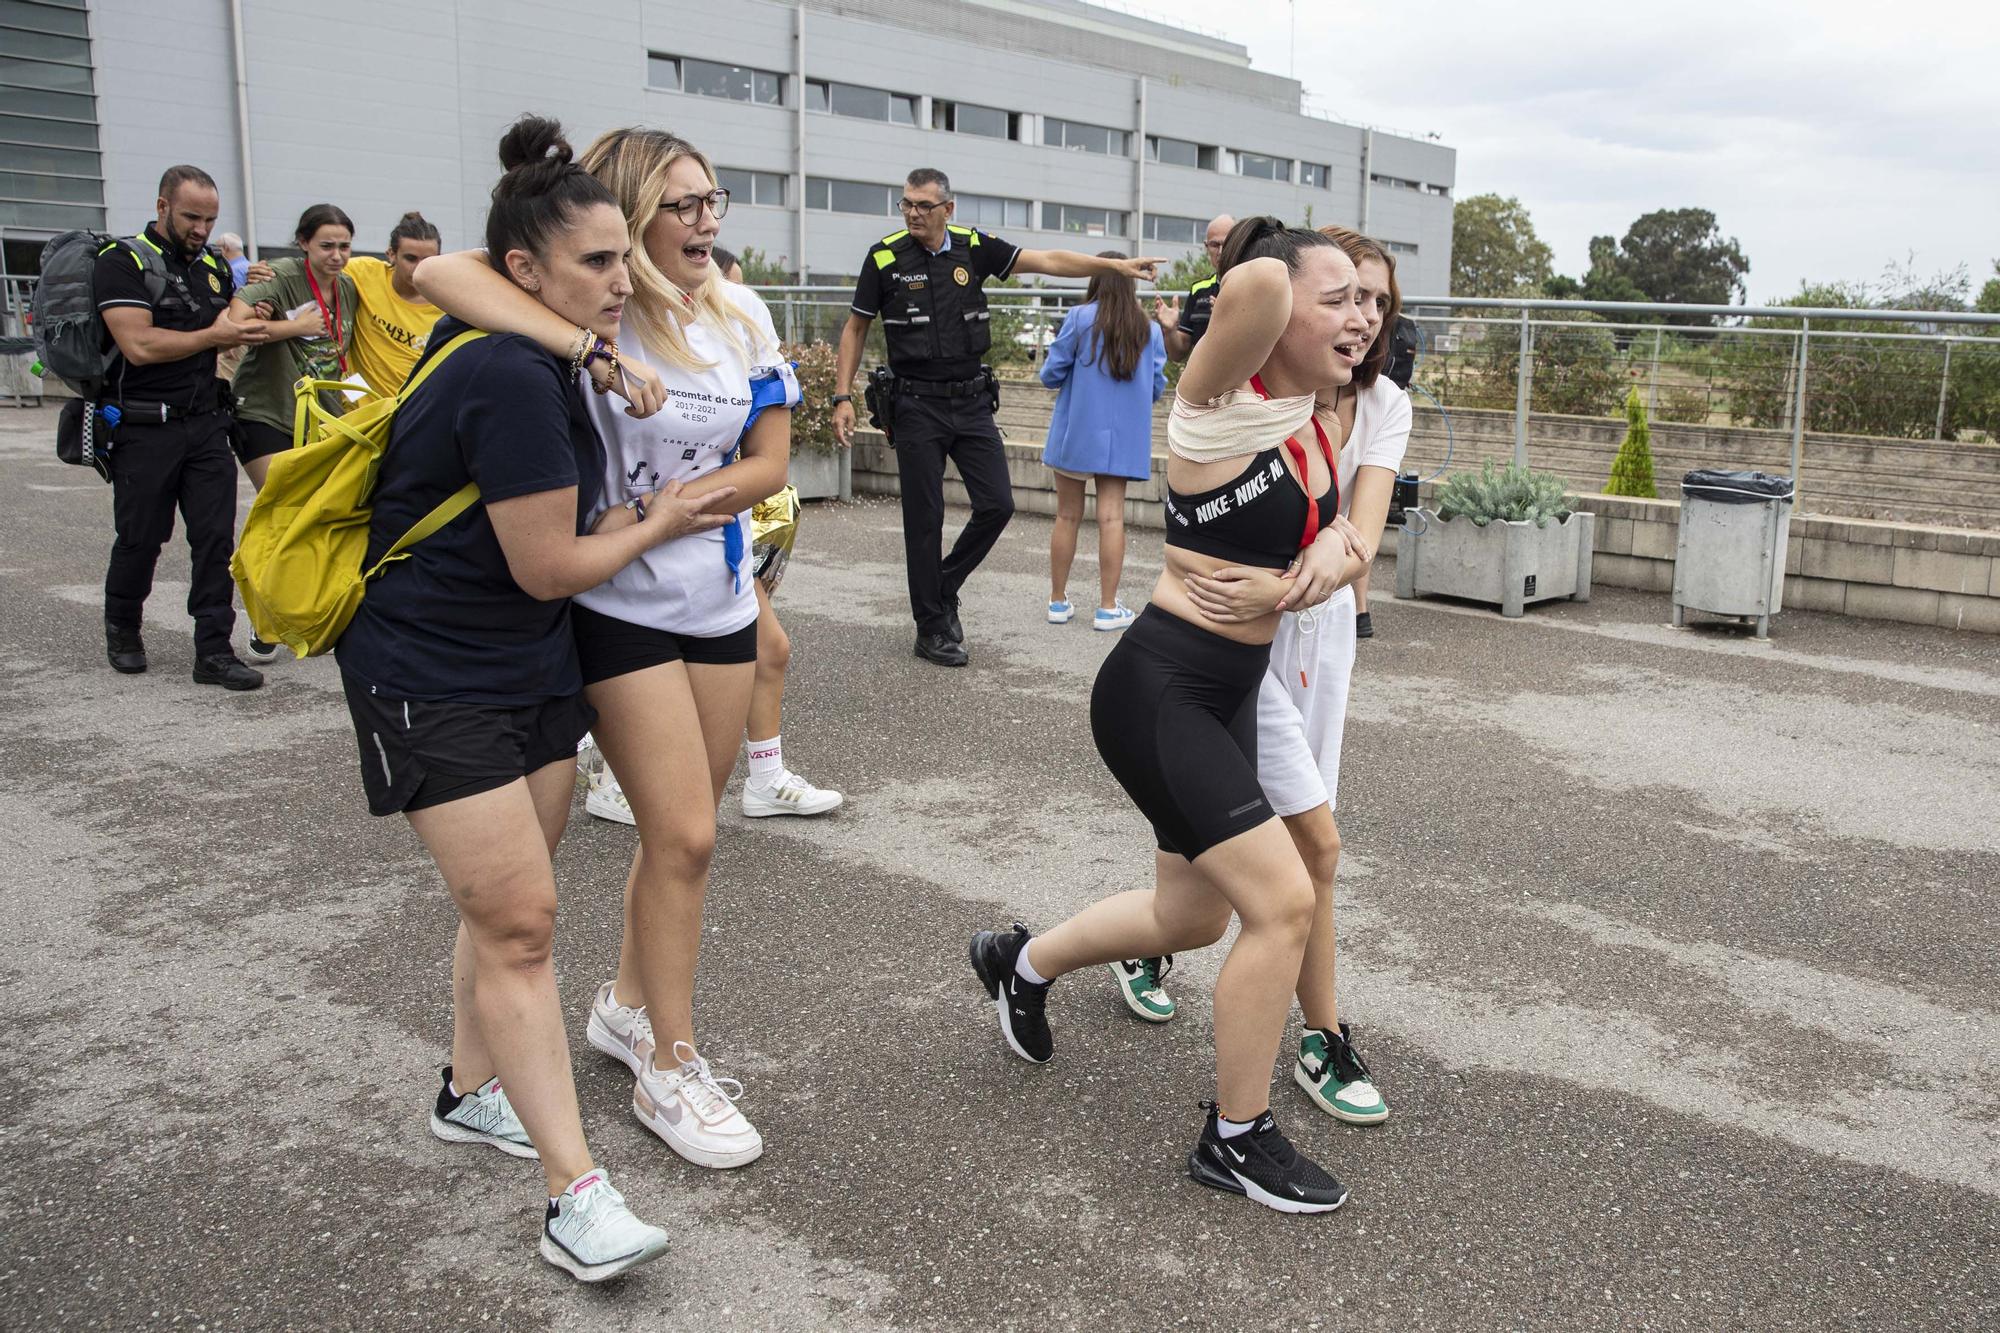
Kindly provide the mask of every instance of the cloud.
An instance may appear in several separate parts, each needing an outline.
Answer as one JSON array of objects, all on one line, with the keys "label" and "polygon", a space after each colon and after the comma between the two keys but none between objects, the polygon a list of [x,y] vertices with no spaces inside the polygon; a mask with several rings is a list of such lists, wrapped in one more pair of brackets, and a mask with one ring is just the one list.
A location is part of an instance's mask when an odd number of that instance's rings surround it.
[{"label": "cloud", "polygon": [[1620,235],[1639,215],[1659,208],[1708,207],[1750,257],[1753,301],[1788,295],[1804,280],[1868,279],[1912,252],[1922,273],[1966,264],[1978,282],[1990,274],[2000,246],[2000,10],[1963,0],[1886,7],[1843,0],[1690,0],[1649,9],[1570,0],[1533,0],[1511,5],[1448,0],[1418,6],[1298,4],[1296,48],[1290,8],[1277,0],[1238,0],[1226,9],[1182,0],[1145,0],[1146,9],[1245,42],[1258,68],[1300,77],[1314,103],[1346,119],[1417,132],[1433,131],[1458,152],[1457,198],[1488,191],[1521,198],[1565,271],[1581,272],[1592,234]]}]

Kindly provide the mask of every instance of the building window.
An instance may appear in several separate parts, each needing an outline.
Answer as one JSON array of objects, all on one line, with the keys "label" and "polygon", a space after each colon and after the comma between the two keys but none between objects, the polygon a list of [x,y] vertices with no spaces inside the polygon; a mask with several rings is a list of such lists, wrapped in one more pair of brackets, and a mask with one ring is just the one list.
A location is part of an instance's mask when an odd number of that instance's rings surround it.
[{"label": "building window", "polygon": [[0,0],[0,119],[0,226],[43,231],[105,227],[105,216],[88,19],[81,0],[60,4],[28,3],[24,0]]},{"label": "building window", "polygon": [[1444,185],[1424,183],[1420,186],[1421,192],[1439,197],[1449,197],[1449,187]]},{"label": "building window", "polygon": [[978,105],[937,100],[933,104],[933,129],[1016,141],[1019,136],[1019,114]]},{"label": "building window", "polygon": [[783,105],[785,76],[775,72],[696,59],[649,53],[648,82],[653,88],[769,105]]},{"label": "building window", "polygon": [[788,177],[781,173],[719,167],[716,171],[719,185],[730,192],[732,204],[784,207],[786,203],[786,185]]},{"label": "building window", "polygon": [[1145,240],[1193,246],[1203,245],[1205,238],[1206,222],[1200,219],[1148,213],[1146,217],[1144,226]]},{"label": "building window", "polygon": [[1238,174],[1248,177],[1289,182],[1292,176],[1292,159],[1239,151],[1235,155]]},{"label": "building window", "polygon": [[1026,200],[962,193],[955,196],[956,206],[953,220],[962,225],[991,229],[1007,227],[1024,228],[1030,225],[1031,204]]},{"label": "building window", "polygon": [[916,97],[869,87],[819,80],[808,80],[806,106],[808,110],[911,126],[916,124]]},{"label": "building window", "polygon": [[1070,205],[1043,203],[1042,208],[1042,230],[1078,235],[1124,237],[1128,230],[1128,213],[1119,211]]},{"label": "building window", "polygon": [[1301,162],[1299,184],[1314,188],[1325,189],[1330,188],[1330,169],[1329,165]]},{"label": "building window", "polygon": [[1388,240],[1383,243],[1390,253],[1398,255],[1415,255],[1419,253],[1419,244]]},{"label": "building window", "polygon": [[806,205],[807,209],[874,216],[893,216],[897,214],[898,187],[835,179],[808,177],[806,184]]},{"label": "building window", "polygon": [[1189,167],[1212,171],[1217,169],[1218,149],[1214,146],[1161,136],[1147,136],[1147,151],[1149,160],[1163,164]]},{"label": "building window", "polygon": [[1128,156],[1129,134],[1123,130],[1047,117],[1043,117],[1043,144],[1072,150],[1119,156]]}]

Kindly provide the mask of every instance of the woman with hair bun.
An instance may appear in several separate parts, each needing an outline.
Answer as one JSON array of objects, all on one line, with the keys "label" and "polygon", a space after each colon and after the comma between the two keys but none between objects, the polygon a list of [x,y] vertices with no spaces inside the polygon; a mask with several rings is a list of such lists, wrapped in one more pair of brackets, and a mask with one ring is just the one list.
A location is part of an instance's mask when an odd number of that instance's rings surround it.
[{"label": "woman with hair bun", "polygon": [[[692,999],[716,834],[716,809],[742,743],[755,680],[759,617],[747,509],[786,485],[790,417],[799,390],[761,298],[717,273],[713,248],[730,201],[705,155],[665,129],[625,128],[600,135],[581,159],[620,203],[632,248],[634,297],[624,308],[618,358],[630,379],[627,409],[598,392],[581,396],[607,443],[603,496],[592,512],[608,527],[635,521],[619,500],[657,489],[712,500],[731,493],[739,513],[720,529],[666,543],[577,596],[574,625],[585,695],[600,717],[592,734],[618,785],[594,791],[588,809],[636,823],[640,841],[627,879],[625,928],[616,975],[597,988],[586,1028],[592,1045],[632,1070],[634,1115],[682,1158],[708,1168],[742,1167],[763,1153],[763,1139],[737,1104],[742,1084],[716,1073],[697,1039]],[[418,286],[448,311],[561,348],[576,331],[496,277],[474,256],[460,253],[421,265]],[[772,789],[774,800],[814,792],[807,783]],[[753,755],[752,785],[767,782]]]},{"label": "woman with hair bun", "polygon": [[[1216,1093],[1187,1164],[1196,1181],[1288,1213],[1327,1213],[1345,1203],[1345,1187],[1286,1141],[1269,1109],[1273,1065],[1315,913],[1314,881],[1257,780],[1257,704],[1282,610],[1320,606],[1365,569],[1367,553],[1342,519],[1333,446],[1315,402],[1351,381],[1367,347],[1355,265],[1329,237],[1258,216],[1237,223],[1224,246],[1212,322],[1179,381],[1170,417],[1165,567],[1146,608],[1106,658],[1093,689],[1090,718],[1099,753],[1156,833],[1155,887],[1114,894],[1037,937],[1022,926],[974,935],[969,954],[1010,1050],[1038,1064],[1054,1055],[1044,1004],[1054,979],[1078,969],[1202,948],[1222,938],[1233,914],[1242,925],[1214,988]],[[1241,572],[1226,592],[1212,585],[1225,570]]]},{"label": "woman with hair bun", "polygon": [[416,373],[427,376],[398,411],[375,491],[366,564],[372,567],[404,533],[471,482],[479,495],[469,510],[411,547],[373,583],[337,649],[372,814],[403,814],[435,860],[461,916],[453,963],[455,1031],[429,1124],[438,1138],[540,1159],[549,1194],[540,1247],[543,1258],[587,1282],[605,1279],[664,1252],[667,1235],[635,1218],[588,1150],[581,1125],[551,957],[557,898],[551,859],[570,810],[577,743],[594,718],[582,689],[569,600],[665,542],[727,521],[673,495],[637,495],[616,531],[591,531],[603,489],[604,449],[573,388],[584,364],[604,361],[631,292],[630,242],[614,197],[576,163],[555,122],[527,116],[506,133],[486,228],[487,256],[498,281],[571,331],[567,355],[554,355],[524,338],[447,319],[438,326]]},{"label": "woman with hair bun", "polygon": [[440,233],[419,211],[405,212],[390,233],[385,259],[363,256],[352,258],[346,268],[358,291],[360,303],[352,356],[353,368],[374,395],[391,397],[400,389],[427,346],[430,332],[444,312],[424,299],[415,287],[413,276],[419,262],[440,253]]}]

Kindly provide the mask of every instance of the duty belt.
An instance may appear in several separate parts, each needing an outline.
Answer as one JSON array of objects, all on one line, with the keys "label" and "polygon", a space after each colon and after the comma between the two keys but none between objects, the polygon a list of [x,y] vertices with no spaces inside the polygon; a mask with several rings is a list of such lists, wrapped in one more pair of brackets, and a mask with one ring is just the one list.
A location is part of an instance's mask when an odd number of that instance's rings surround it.
[{"label": "duty belt", "polygon": [[220,401],[216,400],[206,405],[190,407],[156,402],[116,402],[123,422],[138,424],[159,424],[211,414],[223,410]]},{"label": "duty belt", "polygon": [[907,393],[913,396],[931,398],[955,398],[968,397],[987,392],[988,382],[986,375],[982,374],[965,380],[943,382],[914,380],[898,376],[895,382],[898,391]]}]

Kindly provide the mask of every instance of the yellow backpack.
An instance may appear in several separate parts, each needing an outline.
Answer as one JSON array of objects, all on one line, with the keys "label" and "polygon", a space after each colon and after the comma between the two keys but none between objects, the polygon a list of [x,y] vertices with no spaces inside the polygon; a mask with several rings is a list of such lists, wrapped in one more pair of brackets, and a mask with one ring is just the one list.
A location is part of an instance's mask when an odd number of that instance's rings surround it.
[{"label": "yellow backpack", "polygon": [[292,449],[273,456],[266,481],[253,503],[230,566],[257,638],[289,646],[300,658],[324,652],[334,646],[357,610],[368,581],[420,541],[452,522],[478,499],[478,485],[470,482],[436,507],[392,545],[373,566],[364,571],[374,486],[396,413],[440,363],[468,342],[487,335],[471,329],[448,341],[394,397],[365,400],[341,417],[328,412],[319,399],[320,391],[345,392],[353,387],[341,381],[299,380]]}]

